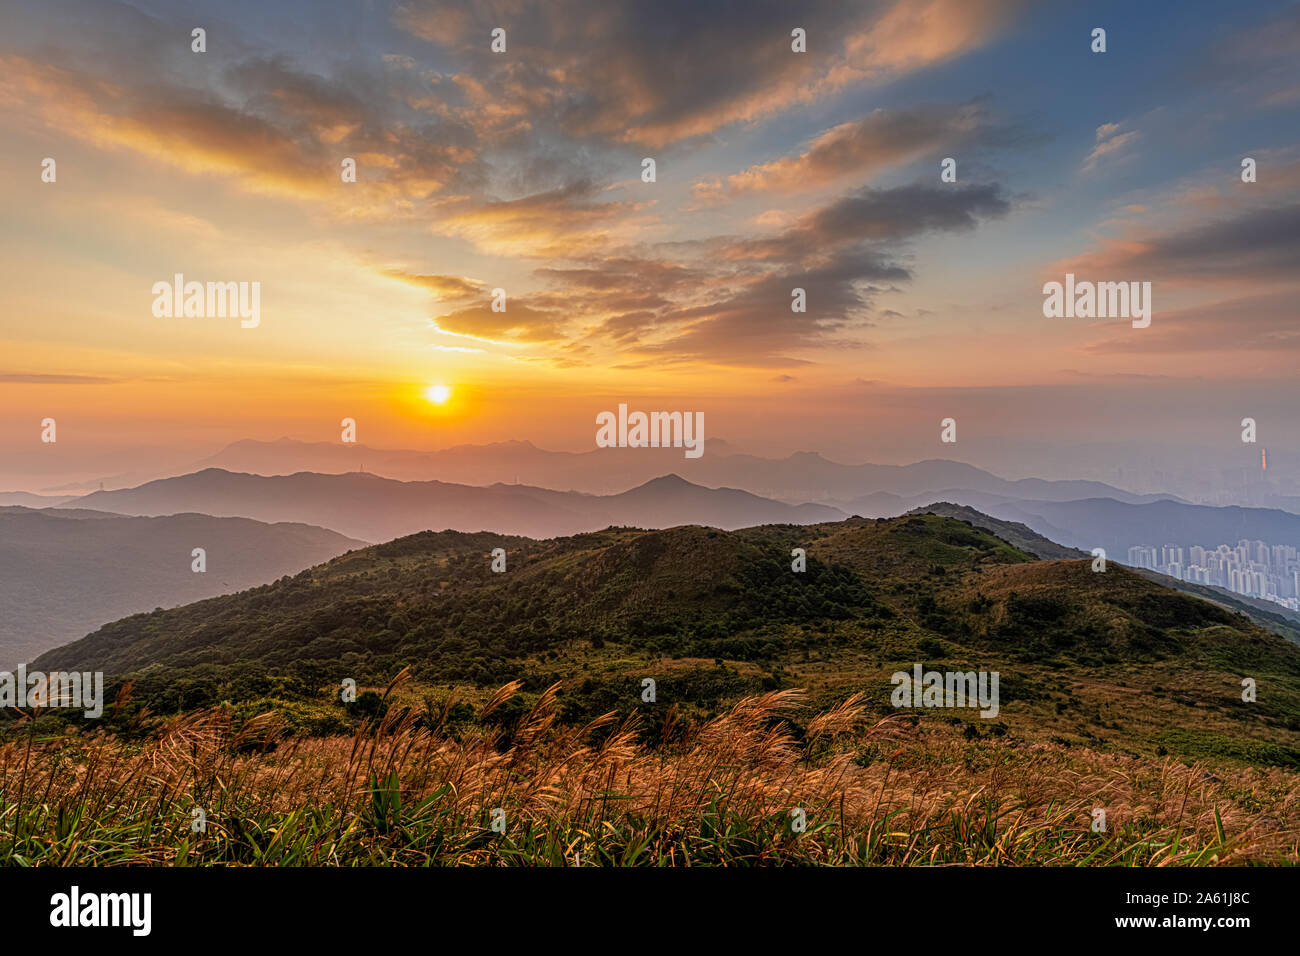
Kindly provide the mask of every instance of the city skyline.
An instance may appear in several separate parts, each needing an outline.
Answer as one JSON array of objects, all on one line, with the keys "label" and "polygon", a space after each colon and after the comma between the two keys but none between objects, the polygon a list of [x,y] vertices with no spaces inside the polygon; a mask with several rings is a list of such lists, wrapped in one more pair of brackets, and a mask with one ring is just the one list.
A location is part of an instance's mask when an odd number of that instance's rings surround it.
[{"label": "city skyline", "polygon": [[1127,550],[1127,562],[1130,566],[1147,568],[1187,582],[1214,585],[1242,595],[1263,598],[1293,610],[1300,610],[1300,553],[1295,546],[1271,544],[1257,539],[1240,539],[1235,546],[1220,544],[1212,549],[1196,545],[1185,547],[1171,544],[1162,546],[1134,545]]}]

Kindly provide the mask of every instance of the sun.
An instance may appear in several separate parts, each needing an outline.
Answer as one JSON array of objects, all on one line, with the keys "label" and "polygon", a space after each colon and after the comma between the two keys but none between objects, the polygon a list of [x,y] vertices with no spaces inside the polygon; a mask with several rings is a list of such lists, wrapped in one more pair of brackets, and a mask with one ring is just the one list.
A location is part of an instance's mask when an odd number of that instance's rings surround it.
[{"label": "sun", "polygon": [[424,392],[425,398],[431,403],[440,405],[446,403],[451,396],[452,390],[450,386],[439,384],[434,384],[427,387]]}]

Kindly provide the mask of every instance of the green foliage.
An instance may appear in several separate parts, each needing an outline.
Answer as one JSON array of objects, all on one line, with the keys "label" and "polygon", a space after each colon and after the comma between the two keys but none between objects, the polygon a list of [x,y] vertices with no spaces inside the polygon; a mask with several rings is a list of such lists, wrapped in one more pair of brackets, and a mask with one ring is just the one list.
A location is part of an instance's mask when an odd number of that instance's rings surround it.
[{"label": "green foliage", "polygon": [[[293,733],[324,734],[377,722],[387,705],[370,691],[343,707],[336,692],[344,677],[377,689],[406,667],[423,691],[469,687],[480,705],[493,688],[521,679],[526,693],[489,720],[508,739],[521,716],[522,701],[559,682],[563,720],[579,724],[611,711],[625,717],[640,705],[640,680],[653,675],[663,704],[682,707],[683,719],[700,719],[746,695],[791,686],[864,692],[879,714],[889,713],[890,673],[921,660],[954,667],[1000,671],[1004,712],[1015,732],[1042,739],[1074,733],[1080,719],[1125,728],[1127,746],[1152,752],[1157,744],[1145,711],[1153,698],[1169,709],[1161,720],[1205,722],[1229,738],[1293,747],[1300,724],[1300,649],[1217,605],[1167,589],[1117,565],[1093,574],[1088,560],[1041,561],[966,520],[927,514],[809,526],[769,526],[727,532],[693,526],[652,532],[617,528],[545,542],[480,533],[426,532],[358,551],[263,587],[178,608],[124,618],[35,662],[42,669],[104,670],[109,700],[130,680],[132,699],[98,724],[130,738],[150,732],[145,710],[161,716],[219,704],[281,710]],[[1097,704],[1046,689],[1052,682],[1087,684],[1108,701],[1103,722]],[[1241,675],[1255,677],[1266,692],[1250,707],[1238,701]],[[473,705],[463,702],[444,717],[453,733],[475,720]],[[508,549],[508,573],[492,574],[487,556],[494,546]],[[1214,752],[1245,761],[1278,756],[1244,747]],[[1181,689],[1179,694],[1140,696],[1143,680]],[[75,713],[40,718],[55,728],[83,723]],[[789,558],[793,547],[806,549],[806,571],[793,572]]]}]

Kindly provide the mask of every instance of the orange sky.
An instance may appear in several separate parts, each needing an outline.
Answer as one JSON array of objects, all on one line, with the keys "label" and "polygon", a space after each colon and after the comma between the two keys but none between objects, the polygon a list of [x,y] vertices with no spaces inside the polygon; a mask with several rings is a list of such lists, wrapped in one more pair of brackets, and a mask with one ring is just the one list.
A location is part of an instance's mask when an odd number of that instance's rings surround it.
[{"label": "orange sky", "polygon": [[[589,444],[593,414],[622,400],[708,411],[709,435],[777,454],[814,442],[870,455],[926,455],[937,414],[985,410],[966,435],[1063,441],[1056,424],[1073,408],[1107,408],[1103,389],[1144,387],[1146,407],[1240,418],[1242,407],[1284,407],[1294,368],[1295,249],[1289,234],[1300,186],[1293,121],[1277,122],[1293,84],[1274,68],[1297,51],[1254,43],[1295,12],[1264,2],[1226,34],[1209,23],[1172,34],[1159,55],[1172,67],[1208,57],[1219,71],[1176,95],[1122,55],[1101,75],[1072,23],[1007,0],[811,5],[801,14],[812,41],[805,55],[789,51],[789,15],[758,3],[752,24],[715,20],[708,3],[684,14],[692,31],[659,43],[631,12],[574,2],[517,5],[507,54],[486,49],[492,7],[468,2],[443,17],[426,5],[379,6],[363,20],[320,21],[309,42],[254,4],[199,10],[211,33],[205,53],[190,50],[190,21],[153,5],[94,4],[74,23],[57,10],[10,12],[0,34],[0,176],[5,192],[0,442],[25,463],[42,418],[57,417],[63,442],[211,447],[243,437],[333,440],[342,417],[359,419],[362,441],[398,448],[522,438],[569,449]],[[1154,282],[1157,319],[1140,337],[1124,322],[1043,320],[1041,284],[1065,272]],[[155,318],[150,287],[178,272],[190,279],[261,283],[261,324],[244,330],[234,318]],[[1063,77],[1030,91],[1017,72],[1031,56],[1054,56]],[[1129,423],[1100,415],[1078,422],[1079,434],[1139,440]],[[1244,192],[1235,167],[1248,149],[1265,173]],[[421,397],[431,382],[452,386],[453,399],[438,407]],[[939,159],[958,155],[959,182],[939,182]],[[1239,91],[1235,112],[1206,110],[1226,88]],[[806,287],[809,312],[790,312],[792,287]],[[358,183],[340,180],[340,157],[357,159]],[[57,159],[57,182],[40,182],[42,158]],[[508,293],[504,315],[488,307],[496,287]],[[1243,48],[1255,50],[1251,74],[1237,74]],[[640,179],[645,156],[657,160],[656,182]],[[1043,398],[1060,385],[1091,398]]]}]

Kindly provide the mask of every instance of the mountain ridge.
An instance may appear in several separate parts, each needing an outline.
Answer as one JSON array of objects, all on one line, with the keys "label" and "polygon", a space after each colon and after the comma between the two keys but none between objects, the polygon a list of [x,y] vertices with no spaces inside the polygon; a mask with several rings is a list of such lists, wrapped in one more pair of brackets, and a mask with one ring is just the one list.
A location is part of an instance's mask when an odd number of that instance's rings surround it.
[{"label": "mountain ridge", "polygon": [[[991,533],[957,518],[926,514],[890,519],[855,519],[812,525],[769,525],[730,531],[688,525],[656,530],[615,527],[546,541],[492,533],[424,532],[356,551],[264,586],[178,608],[126,617],[37,659],[35,668],[103,670],[112,686],[131,679],[140,698],[156,709],[256,700],[294,693],[313,695],[344,677],[378,687],[406,668],[420,686],[488,688],[519,679],[534,694],[557,682],[568,720],[584,721],[633,706],[641,678],[654,675],[662,697],[700,714],[763,688],[805,686],[817,702],[862,692],[878,714],[889,713],[889,674],[914,667],[999,670],[1003,695],[998,725],[1018,739],[1071,741],[1124,753],[1178,752],[1191,758],[1211,750],[1225,759],[1300,764],[1300,649],[1231,610],[1172,590],[1116,564],[1097,574],[1088,560],[1040,560]],[[1253,676],[1267,692],[1247,707],[1240,699],[1240,676]],[[494,574],[490,551],[506,550],[506,570]],[[806,554],[802,573],[791,566],[798,547]]]},{"label": "mountain ridge", "polygon": [[[262,584],[365,544],[334,532],[307,524],[257,522],[243,517],[220,518],[194,513],[155,517],[136,517],[77,509],[32,509],[13,506],[0,508],[0,666],[12,666],[127,614],[181,604]],[[207,571],[198,574],[192,570],[193,548],[204,548]]]},{"label": "mountain ridge", "polygon": [[729,528],[786,520],[807,523],[844,517],[837,509],[813,504],[792,505],[736,489],[702,487],[677,477],[675,483],[651,481],[618,494],[604,496],[501,483],[484,487],[433,480],[407,483],[359,471],[335,476],[305,471],[286,476],[261,476],[213,468],[183,476],[155,480],[133,489],[97,492],[77,500],[77,505],[128,514],[166,514],[189,511],[262,520],[291,520],[331,528],[341,533],[374,543],[429,529],[478,531],[490,528],[506,533],[542,538],[626,524],[657,527],[710,522]]},{"label": "mountain ridge", "polygon": [[1158,499],[1161,495],[1139,495],[1098,481],[1030,478],[1005,479],[977,466],[948,459],[927,459],[903,465],[844,464],[814,451],[801,451],[776,459],[739,452],[723,439],[706,439],[706,453],[699,459],[683,459],[679,449],[593,449],[581,452],[553,451],[519,439],[477,445],[463,444],[435,451],[375,448],[367,445],[300,441],[282,438],[273,442],[244,438],[191,465],[188,472],[214,467],[266,476],[302,472],[345,473],[365,464],[368,471],[403,481],[439,479],[479,486],[513,481],[547,488],[605,494],[636,486],[668,470],[685,469],[686,480],[712,487],[737,487],[771,499],[799,498],[824,504],[873,491],[932,491],[968,484],[975,490],[996,491],[1034,499],[1042,495],[1063,499],[1083,497],[1087,493],[1102,493],[1120,500],[1139,502]]}]

